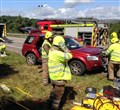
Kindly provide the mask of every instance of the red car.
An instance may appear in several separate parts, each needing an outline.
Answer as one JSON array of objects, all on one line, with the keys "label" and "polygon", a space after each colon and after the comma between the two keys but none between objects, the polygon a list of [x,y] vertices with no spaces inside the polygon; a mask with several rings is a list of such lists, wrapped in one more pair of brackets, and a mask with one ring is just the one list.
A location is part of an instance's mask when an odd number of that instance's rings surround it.
[{"label": "red car", "polygon": [[[72,73],[76,75],[84,75],[86,71],[91,71],[98,68],[103,67],[102,58],[101,60],[100,54],[100,50],[99,48],[89,47],[91,46],[87,47],[82,46],[72,37],[68,36],[64,36],[66,42],[66,46],[69,48],[72,53],[73,57],[69,62],[69,65]],[[39,33],[40,32],[36,32],[34,33],[30,33],[28,37],[26,39],[24,43],[22,48],[22,52],[23,56],[27,57],[26,58],[26,62],[30,65],[34,65],[39,61],[41,61],[41,46],[44,40],[44,35]]]}]

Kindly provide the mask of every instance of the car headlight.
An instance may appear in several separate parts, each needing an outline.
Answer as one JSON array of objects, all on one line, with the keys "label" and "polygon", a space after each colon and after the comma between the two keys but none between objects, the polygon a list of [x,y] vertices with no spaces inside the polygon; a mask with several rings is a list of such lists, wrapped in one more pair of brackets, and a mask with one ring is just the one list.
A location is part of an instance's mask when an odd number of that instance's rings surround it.
[{"label": "car headlight", "polygon": [[94,60],[94,61],[98,60],[98,57],[96,56],[87,56],[87,60],[89,61],[90,60]]}]

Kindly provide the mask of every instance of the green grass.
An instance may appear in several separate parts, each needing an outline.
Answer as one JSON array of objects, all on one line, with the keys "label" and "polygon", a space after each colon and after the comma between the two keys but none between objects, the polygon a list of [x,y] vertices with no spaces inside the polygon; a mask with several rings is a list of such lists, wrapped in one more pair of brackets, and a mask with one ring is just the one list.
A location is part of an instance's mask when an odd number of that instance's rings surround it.
[{"label": "green grass", "polygon": [[[46,101],[49,95],[51,88],[52,88],[51,85],[44,87],[42,83],[42,75],[39,71],[38,66],[40,65],[32,66],[28,66],[25,61],[25,58],[15,53],[9,52],[7,52],[7,57],[2,58],[1,56],[0,61],[0,85],[1,83],[6,85],[13,91],[12,94],[5,94],[4,92],[0,91],[0,95],[1,97],[4,96],[12,97],[14,100],[18,101],[24,105],[28,104],[27,105],[27,107],[31,110],[48,110],[46,109],[45,109],[47,105],[47,101]],[[72,80],[67,83],[67,86],[72,87],[74,87],[73,88],[77,95],[75,95],[75,101],[80,102],[85,96],[85,92],[84,92],[86,87],[93,87],[97,88],[97,91],[101,90],[103,87],[103,86],[111,84],[111,82],[108,82],[106,77],[102,74],[101,73],[97,73],[97,74],[86,75],[82,76],[74,76],[73,74]],[[63,108],[65,110],[70,110],[70,108],[75,105],[73,105],[68,101],[67,101]],[[34,109],[31,108],[34,106]],[[44,102],[40,102],[41,100]],[[20,89],[17,89],[18,88]],[[39,101],[38,100],[39,98]],[[40,104],[41,103],[43,104]]]}]

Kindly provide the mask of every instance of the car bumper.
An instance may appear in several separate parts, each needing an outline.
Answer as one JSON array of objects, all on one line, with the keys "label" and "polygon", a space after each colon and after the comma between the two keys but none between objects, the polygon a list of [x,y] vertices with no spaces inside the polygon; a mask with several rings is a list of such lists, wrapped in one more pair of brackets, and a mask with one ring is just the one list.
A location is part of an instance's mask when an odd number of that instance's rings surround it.
[{"label": "car bumper", "polygon": [[102,60],[97,60],[99,61],[89,61],[86,63],[86,67],[87,71],[90,71],[101,68],[102,66],[103,68],[103,65]]}]

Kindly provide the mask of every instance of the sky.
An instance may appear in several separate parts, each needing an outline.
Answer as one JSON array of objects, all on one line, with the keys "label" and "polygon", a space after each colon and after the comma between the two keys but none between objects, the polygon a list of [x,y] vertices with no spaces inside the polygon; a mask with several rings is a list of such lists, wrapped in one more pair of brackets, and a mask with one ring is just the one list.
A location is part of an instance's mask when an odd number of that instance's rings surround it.
[{"label": "sky", "polygon": [[67,18],[71,19],[81,17],[91,17],[101,19],[120,19],[120,0],[0,0],[0,16],[4,15],[17,16],[19,15],[23,17],[33,18],[37,19],[52,18]]}]

